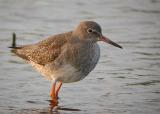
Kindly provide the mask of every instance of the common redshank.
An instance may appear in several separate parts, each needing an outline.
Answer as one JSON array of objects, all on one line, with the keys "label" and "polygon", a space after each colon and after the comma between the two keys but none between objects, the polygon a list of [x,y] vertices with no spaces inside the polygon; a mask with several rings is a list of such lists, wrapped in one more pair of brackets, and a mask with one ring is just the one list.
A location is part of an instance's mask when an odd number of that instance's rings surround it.
[{"label": "common redshank", "polygon": [[121,46],[102,35],[102,31],[100,25],[95,22],[91,21],[83,21],[72,31],[52,36],[35,44],[27,45],[16,47],[11,47],[13,48],[11,51],[28,62],[45,77],[49,80],[51,80],[53,84],[50,94],[52,101],[53,105],[56,106],[58,105],[58,94],[60,89],[62,85],[62,83],[69,83],[79,81],[85,78],[95,67],[99,59],[100,55],[100,49],[98,44],[96,43],[99,41],[103,41],[119,48],[123,48]]}]

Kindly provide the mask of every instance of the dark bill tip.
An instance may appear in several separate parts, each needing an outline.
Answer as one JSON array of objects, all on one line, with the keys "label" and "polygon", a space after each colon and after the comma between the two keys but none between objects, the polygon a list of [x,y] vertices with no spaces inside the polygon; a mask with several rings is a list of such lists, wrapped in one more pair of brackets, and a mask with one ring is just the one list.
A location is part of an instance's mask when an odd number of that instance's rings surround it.
[{"label": "dark bill tip", "polygon": [[116,47],[123,49],[123,47],[116,43],[110,40],[109,42],[108,40],[108,43]]},{"label": "dark bill tip", "polygon": [[110,44],[116,47],[123,49],[123,47],[109,39],[109,38],[104,37],[106,36],[102,36],[100,40]]}]

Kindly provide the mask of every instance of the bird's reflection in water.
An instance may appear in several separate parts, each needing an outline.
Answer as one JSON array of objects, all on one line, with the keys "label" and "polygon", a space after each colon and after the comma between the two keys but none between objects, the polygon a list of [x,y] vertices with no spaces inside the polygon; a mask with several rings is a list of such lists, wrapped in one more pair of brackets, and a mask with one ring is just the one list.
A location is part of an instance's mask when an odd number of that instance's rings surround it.
[{"label": "bird's reflection in water", "polygon": [[48,108],[43,108],[45,109],[24,109],[13,111],[12,114],[61,114],[60,111],[49,111]]},{"label": "bird's reflection in water", "polygon": [[[65,112],[63,111],[68,111],[66,112],[70,111],[74,112],[72,111],[81,111],[78,109],[67,108],[61,107],[57,107],[57,110],[52,110],[51,112],[51,110],[47,108],[43,109],[23,109],[15,111],[14,110],[12,114],[62,114]],[[61,112],[62,110],[63,112]]]},{"label": "bird's reflection in water", "polygon": [[[11,114],[63,114],[65,110],[66,111],[69,112],[69,111],[73,112],[78,111],[82,111],[80,109],[70,108],[69,108],[62,106],[55,106],[53,102],[50,100],[46,100],[49,101],[49,107],[48,107],[41,109],[36,108],[26,109],[17,110],[13,111],[13,113]],[[30,103],[36,103],[33,101],[31,102],[30,100]]]},{"label": "bird's reflection in water", "polygon": [[51,103],[50,104],[49,103],[50,107],[49,111],[51,112],[55,112],[59,113],[58,110],[71,111],[82,111],[80,109],[68,108],[60,106],[56,106],[54,102],[51,100],[47,100]]}]

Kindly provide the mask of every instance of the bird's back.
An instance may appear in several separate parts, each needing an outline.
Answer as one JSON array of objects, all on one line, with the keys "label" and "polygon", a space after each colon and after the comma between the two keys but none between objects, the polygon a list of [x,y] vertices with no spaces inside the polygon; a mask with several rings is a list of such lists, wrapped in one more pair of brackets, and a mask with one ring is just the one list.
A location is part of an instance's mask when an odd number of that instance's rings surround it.
[{"label": "bird's back", "polygon": [[60,34],[53,36],[52,36],[35,44],[31,45],[27,45],[13,48],[14,49],[10,50],[18,56],[28,61],[32,61],[38,64],[43,65],[44,65],[53,61],[58,57],[61,52],[61,48],[64,46],[67,41],[67,37],[71,35],[72,33],[73,32],[70,32],[66,33]]}]

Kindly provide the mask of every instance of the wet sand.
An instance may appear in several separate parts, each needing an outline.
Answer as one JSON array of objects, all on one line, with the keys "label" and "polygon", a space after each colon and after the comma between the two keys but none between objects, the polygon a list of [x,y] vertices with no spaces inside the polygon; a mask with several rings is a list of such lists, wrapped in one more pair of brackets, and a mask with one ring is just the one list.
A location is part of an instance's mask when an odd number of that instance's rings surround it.
[{"label": "wet sand", "polygon": [[82,81],[70,84],[64,84],[60,93],[60,98],[59,100],[61,108],[57,113],[64,114],[126,114],[159,114],[160,110],[160,39],[160,0],[141,0],[137,1],[133,0],[95,0],[91,1],[83,0],[79,1],[69,0],[59,0],[55,1],[45,0],[40,0],[36,1],[30,0],[0,0],[0,114],[50,114],[49,110],[49,104],[48,100],[50,100],[49,92],[52,84],[46,80],[29,65],[22,60],[12,54],[7,47],[11,45],[11,40],[13,31],[17,34],[17,44],[21,45],[26,44],[35,43],[51,35],[71,30],[82,20],[93,20],[97,22],[102,26],[103,34],[124,47],[123,51],[114,47],[101,42],[99,43],[101,48],[101,58],[96,68]]}]

